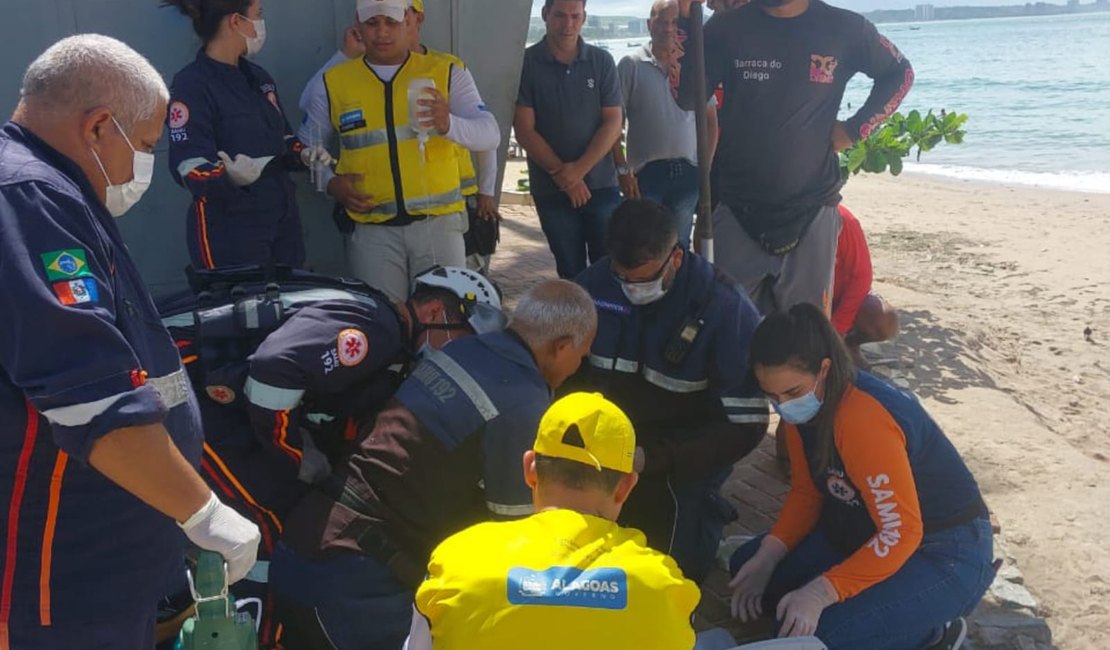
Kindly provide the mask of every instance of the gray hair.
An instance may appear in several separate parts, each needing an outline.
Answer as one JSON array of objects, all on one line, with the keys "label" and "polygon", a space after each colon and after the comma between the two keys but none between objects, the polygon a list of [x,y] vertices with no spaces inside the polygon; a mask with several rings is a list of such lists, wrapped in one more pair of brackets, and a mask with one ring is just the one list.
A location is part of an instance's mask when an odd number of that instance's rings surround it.
[{"label": "gray hair", "polygon": [[549,280],[534,286],[521,298],[510,319],[509,326],[533,349],[541,348],[549,343],[565,337],[571,337],[575,346],[581,346],[597,328],[597,310],[590,295],[579,285],[565,280]]},{"label": "gray hair", "polygon": [[83,113],[101,106],[109,109],[125,131],[130,132],[136,123],[152,119],[162,103],[169,102],[169,92],[162,77],[147,59],[119,40],[98,34],[82,34],[65,38],[57,42],[30,64],[24,76],[21,96],[24,103],[35,110]]}]

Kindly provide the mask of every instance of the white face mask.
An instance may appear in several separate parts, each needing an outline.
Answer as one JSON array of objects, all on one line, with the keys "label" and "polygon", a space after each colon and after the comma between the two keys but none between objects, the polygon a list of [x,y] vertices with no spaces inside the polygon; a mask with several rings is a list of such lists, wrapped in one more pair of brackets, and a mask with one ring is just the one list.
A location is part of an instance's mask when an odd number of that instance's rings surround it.
[{"label": "white face mask", "polygon": [[621,288],[631,304],[640,306],[650,304],[662,299],[667,293],[663,286],[663,278],[661,277],[651,282],[643,283],[627,283],[621,282]]},{"label": "white face mask", "polygon": [[113,185],[100,158],[95,150],[91,151],[107,182],[105,206],[112,216],[118,218],[122,216],[138,203],[149,187],[153,178],[155,159],[154,155],[136,150],[114,116],[111,116],[113,122],[133,152],[133,179],[121,185]]},{"label": "white face mask", "polygon": [[253,20],[244,16],[243,17],[251,22],[255,30],[256,36],[250,37],[240,33],[246,41],[247,51],[247,56],[253,56],[259,53],[262,49],[266,40],[266,25],[264,19]]}]

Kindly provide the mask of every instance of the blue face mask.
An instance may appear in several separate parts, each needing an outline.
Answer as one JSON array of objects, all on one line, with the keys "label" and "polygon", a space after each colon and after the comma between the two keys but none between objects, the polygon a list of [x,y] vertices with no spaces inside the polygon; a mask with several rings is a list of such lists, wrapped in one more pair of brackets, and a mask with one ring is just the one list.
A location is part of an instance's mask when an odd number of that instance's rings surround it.
[{"label": "blue face mask", "polygon": [[798,398],[780,403],[770,400],[773,407],[783,420],[791,424],[798,425],[807,423],[814,419],[822,407],[823,402],[816,397],[816,382],[814,388],[806,394]]}]

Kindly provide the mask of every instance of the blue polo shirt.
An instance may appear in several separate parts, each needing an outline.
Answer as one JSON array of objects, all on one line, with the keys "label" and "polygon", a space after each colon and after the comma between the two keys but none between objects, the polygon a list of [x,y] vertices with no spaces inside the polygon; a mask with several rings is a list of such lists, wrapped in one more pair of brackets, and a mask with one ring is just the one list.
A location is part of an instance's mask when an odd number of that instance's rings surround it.
[{"label": "blue polo shirt", "polygon": [[[615,63],[609,52],[586,43],[580,39],[577,58],[568,66],[554,57],[545,38],[526,50],[517,102],[519,106],[531,107],[535,112],[535,128],[563,161],[570,162],[582,157],[602,122],[602,108],[622,106],[622,96]],[[592,190],[618,187],[616,172],[611,156],[606,155],[585,177],[586,184]],[[530,193],[537,197],[558,195],[560,191],[547,172],[529,158]]]},{"label": "blue polo shirt", "polygon": [[0,456],[0,503],[8,515],[0,520],[0,623],[13,629],[81,624],[152,615],[172,576],[182,571],[184,536],[176,523],[116,485],[86,463],[95,441],[117,429],[162,423],[183,455],[192,463],[199,462],[203,439],[198,407],[174,344],[164,327],[116,226],[78,166],[23,127],[10,122],[0,128],[0,308]]}]

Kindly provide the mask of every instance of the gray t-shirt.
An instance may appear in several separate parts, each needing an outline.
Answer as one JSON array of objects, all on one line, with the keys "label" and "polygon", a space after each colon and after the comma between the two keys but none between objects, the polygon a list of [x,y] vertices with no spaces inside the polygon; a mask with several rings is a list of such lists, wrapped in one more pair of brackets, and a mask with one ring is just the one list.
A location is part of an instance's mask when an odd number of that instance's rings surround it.
[{"label": "gray t-shirt", "polygon": [[[662,160],[685,159],[697,167],[697,146],[695,116],[693,112],[682,109],[677,103],[670,77],[657,61],[649,44],[620,61],[617,68],[620,79],[628,128],[627,137],[627,156],[629,165],[636,173],[647,163]],[[709,107],[716,106],[716,98],[710,98]]]},{"label": "gray t-shirt", "polygon": [[[606,51],[579,41],[578,57],[568,66],[553,57],[545,39],[526,49],[517,104],[534,109],[536,131],[544,138],[561,160],[570,162],[582,157],[602,122],[602,108],[621,107],[622,100],[616,68],[612,56]],[[592,189],[612,188],[618,185],[612,157],[607,155],[585,176],[586,185]],[[535,196],[549,196],[561,193],[546,171],[529,159],[530,192]]]}]

